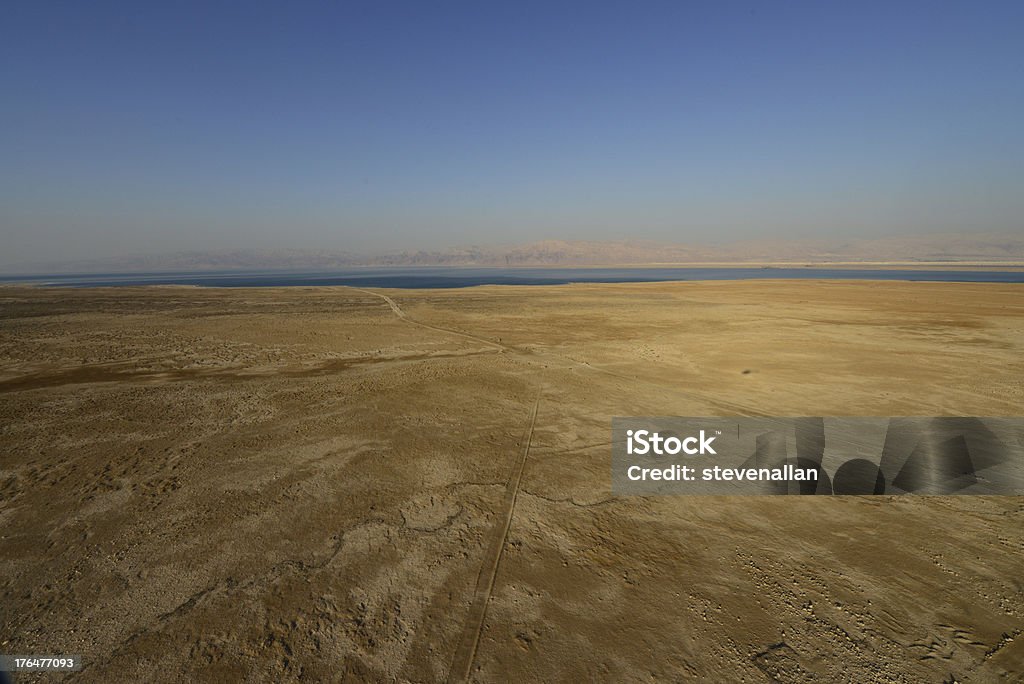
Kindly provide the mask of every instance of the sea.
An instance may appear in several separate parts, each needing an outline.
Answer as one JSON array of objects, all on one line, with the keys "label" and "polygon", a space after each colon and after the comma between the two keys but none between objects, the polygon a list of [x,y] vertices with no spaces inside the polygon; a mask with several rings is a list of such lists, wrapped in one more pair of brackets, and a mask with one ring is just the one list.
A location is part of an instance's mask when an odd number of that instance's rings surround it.
[{"label": "sea", "polygon": [[997,283],[1024,283],[1024,271],[964,270],[873,269],[804,267],[732,267],[552,268],[376,267],[325,271],[253,271],[118,273],[0,276],[0,283],[61,287],[105,287],[159,285],[186,285],[202,287],[305,287],[338,286],[426,289],[439,288],[461,288],[485,285],[561,285],[575,283],[622,283],[775,279],[825,279]]}]

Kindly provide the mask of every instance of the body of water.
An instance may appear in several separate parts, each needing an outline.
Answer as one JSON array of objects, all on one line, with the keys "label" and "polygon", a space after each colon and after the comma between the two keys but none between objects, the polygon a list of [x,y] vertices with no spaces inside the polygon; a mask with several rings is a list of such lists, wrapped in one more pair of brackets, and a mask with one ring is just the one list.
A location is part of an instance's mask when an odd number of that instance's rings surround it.
[{"label": "body of water", "polygon": [[1024,271],[855,269],[748,267],[595,268],[484,268],[405,267],[401,268],[364,268],[321,272],[235,271],[192,273],[180,272],[85,274],[0,277],[1,282],[50,286],[95,287],[155,285],[188,285],[210,287],[354,286],[359,287],[409,288],[457,288],[481,285],[556,285],[574,283],[614,283],[715,280],[780,279],[833,279],[1011,283],[1024,283]]}]

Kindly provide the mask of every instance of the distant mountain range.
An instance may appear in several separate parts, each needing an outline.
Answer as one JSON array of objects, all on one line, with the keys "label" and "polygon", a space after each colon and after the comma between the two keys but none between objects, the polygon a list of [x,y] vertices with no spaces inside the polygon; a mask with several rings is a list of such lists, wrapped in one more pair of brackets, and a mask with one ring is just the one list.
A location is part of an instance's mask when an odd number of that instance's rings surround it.
[{"label": "distant mountain range", "polygon": [[196,251],[144,256],[112,257],[94,260],[21,266],[7,271],[48,273],[261,270],[331,270],[362,266],[585,266],[738,263],[763,264],[783,263],[824,264],[869,262],[1024,263],[1024,235],[941,235],[866,239],[841,242],[825,240],[771,240],[747,241],[711,246],[635,241],[569,241],[551,240],[512,246],[475,246],[432,251],[405,251],[368,255],[344,251],[283,249],[263,250]]}]

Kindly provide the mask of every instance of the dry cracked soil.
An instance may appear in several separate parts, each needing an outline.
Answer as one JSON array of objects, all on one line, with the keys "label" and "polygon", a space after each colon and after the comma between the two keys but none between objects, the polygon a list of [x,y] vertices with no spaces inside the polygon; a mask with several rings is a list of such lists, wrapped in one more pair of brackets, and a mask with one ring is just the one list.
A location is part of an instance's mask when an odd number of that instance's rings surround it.
[{"label": "dry cracked soil", "polygon": [[1024,285],[807,280],[467,288],[460,290],[362,290],[351,288],[208,289],[181,287],[78,289],[0,288],[0,653],[81,654],[85,669],[64,675],[22,675],[17,681],[444,681],[483,681],[991,682],[1024,680],[1024,497],[620,497],[610,491],[610,418],[625,415],[955,415],[1016,416],[1024,403]]}]

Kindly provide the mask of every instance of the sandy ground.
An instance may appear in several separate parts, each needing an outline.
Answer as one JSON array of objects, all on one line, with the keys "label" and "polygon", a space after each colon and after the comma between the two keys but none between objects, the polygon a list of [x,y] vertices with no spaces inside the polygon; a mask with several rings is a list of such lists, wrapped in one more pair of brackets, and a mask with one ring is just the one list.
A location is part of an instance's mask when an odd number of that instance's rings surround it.
[{"label": "sandy ground", "polygon": [[72,681],[439,681],[464,674],[478,681],[1022,681],[1024,673],[1024,497],[622,498],[610,494],[610,417],[617,415],[1021,415],[1024,402],[1024,285],[815,281],[745,281],[414,291],[313,288],[230,290],[183,288],[0,290],[0,652],[82,654],[87,666]]}]

